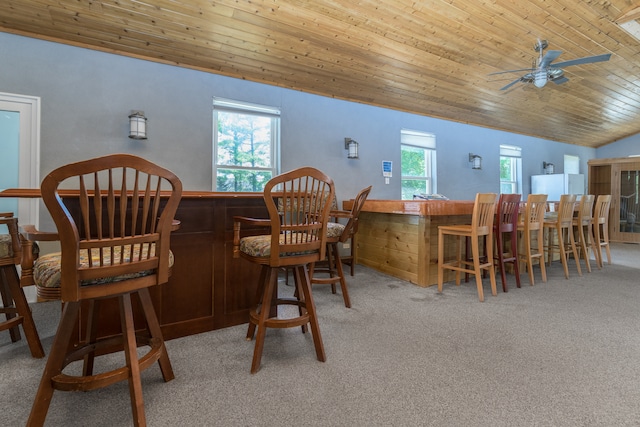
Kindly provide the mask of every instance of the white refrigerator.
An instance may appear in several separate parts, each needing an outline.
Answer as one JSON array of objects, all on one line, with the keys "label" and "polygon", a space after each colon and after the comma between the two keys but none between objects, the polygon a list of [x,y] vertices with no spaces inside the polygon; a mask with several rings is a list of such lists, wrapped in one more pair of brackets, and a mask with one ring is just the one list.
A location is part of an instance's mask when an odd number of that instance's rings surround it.
[{"label": "white refrigerator", "polygon": [[531,175],[531,194],[548,194],[548,201],[559,201],[562,194],[572,194],[581,195],[585,194],[585,178],[584,174],[546,174],[542,175]]}]

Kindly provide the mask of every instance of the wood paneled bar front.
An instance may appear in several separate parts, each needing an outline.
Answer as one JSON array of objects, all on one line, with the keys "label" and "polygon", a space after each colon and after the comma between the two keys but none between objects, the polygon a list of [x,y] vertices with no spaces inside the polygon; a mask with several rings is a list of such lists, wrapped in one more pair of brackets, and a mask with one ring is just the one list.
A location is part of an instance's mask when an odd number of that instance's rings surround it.
[{"label": "wood paneled bar front", "polygon": [[[180,228],[172,233],[171,246],[175,259],[171,278],[168,283],[151,289],[152,296],[165,339],[171,339],[213,330],[248,322],[248,314],[255,297],[255,288],[259,280],[260,268],[240,258],[233,258],[233,216],[238,215],[259,218],[269,218],[261,193],[228,193],[184,191],[176,216],[180,223]],[[120,332],[116,302],[105,301],[100,310],[101,319],[116,319],[99,332],[100,336],[115,334]],[[40,197],[39,189],[10,189],[0,192],[0,197]],[[77,203],[77,191],[68,191],[60,195],[69,199],[69,212],[74,216]]]},{"label": "wood paneled bar front", "polygon": [[[424,287],[437,284],[438,232],[438,225],[471,224],[474,201],[424,200],[367,200],[360,214],[359,227],[357,235],[355,256],[357,262],[382,272]],[[446,257],[455,257],[454,246],[444,252]],[[353,201],[344,201],[343,205],[344,209],[350,209]],[[453,275],[449,272],[445,272],[445,280],[454,280]]]}]

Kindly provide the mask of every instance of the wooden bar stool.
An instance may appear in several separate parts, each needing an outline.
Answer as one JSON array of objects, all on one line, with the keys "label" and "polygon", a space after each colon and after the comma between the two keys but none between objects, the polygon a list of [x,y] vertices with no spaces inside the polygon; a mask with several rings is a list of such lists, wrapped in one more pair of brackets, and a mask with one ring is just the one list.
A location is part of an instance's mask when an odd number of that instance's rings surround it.
[{"label": "wooden bar stool", "polygon": [[[547,247],[549,264],[551,263],[554,252],[558,252],[564,269],[565,278],[569,279],[568,260],[569,255],[573,254],[575,260],[578,273],[581,277],[582,274],[578,255],[573,232],[573,218],[576,200],[576,195],[572,195],[564,194],[561,198],[557,214],[546,216],[544,220],[544,226],[548,231],[548,243]],[[554,241],[554,230],[557,237],[557,245]]]},{"label": "wooden bar stool", "polygon": [[532,287],[535,283],[533,267],[536,259],[540,267],[543,282],[547,281],[546,271],[544,259],[543,221],[546,208],[547,198],[547,194],[532,194],[527,197],[525,212],[518,224],[518,230],[521,235],[520,241],[521,247],[519,254],[520,261],[524,263],[528,271],[530,284]]},{"label": "wooden bar stool", "polygon": [[[146,426],[141,372],[153,366],[157,362],[164,381],[172,380],[174,375],[150,293],[148,289],[168,282],[174,259],[169,247],[171,231],[176,227],[174,218],[182,193],[182,183],[173,173],[144,159],[126,154],[116,154],[62,166],[46,176],[41,185],[42,198],[56,226],[60,240],[61,252],[42,256],[35,262],[33,278],[36,283],[51,282],[43,287],[59,287],[63,308],[61,317],[33,404],[27,425],[41,427],[44,423],[54,391],[90,391],[124,381],[128,384],[134,426]],[[116,301],[119,308],[121,333],[99,336],[100,310],[109,301]],[[59,193],[60,188],[78,188],[79,211],[72,215]],[[123,355],[121,366],[107,365],[98,373],[96,359],[112,351]],[[78,344],[74,342],[74,331],[83,311],[87,317],[85,336]],[[64,369],[70,364],[78,364],[77,369]],[[92,424],[88,419],[83,424]]]},{"label": "wooden bar stool", "polygon": [[[312,284],[331,284],[332,294],[336,294],[336,284],[340,283],[345,307],[350,308],[351,304],[344,273],[343,263],[338,248],[338,242],[343,243],[353,238],[358,230],[358,221],[360,212],[370,192],[372,187],[369,186],[358,193],[354,201],[351,211],[346,211],[330,210],[330,217],[335,218],[336,222],[329,221],[327,233],[327,254],[326,267],[319,267],[311,263],[309,274]],[[338,218],[346,218],[348,223],[344,224],[337,222]],[[328,274],[328,277],[317,277],[318,273]]]},{"label": "wooden bar stool", "polygon": [[597,198],[594,210],[593,223],[595,248],[597,260],[600,269],[603,267],[602,247],[605,247],[608,264],[611,264],[611,254],[609,244],[609,235],[608,231],[609,221],[609,213],[611,201],[611,195],[599,195]]},{"label": "wooden bar stool", "polygon": [[580,199],[577,215],[573,217],[573,230],[576,241],[576,246],[578,253],[578,262],[581,254],[585,261],[588,272],[591,272],[589,248],[593,250],[597,265],[600,266],[595,246],[595,239],[593,235],[593,208],[595,197],[594,195],[582,195]]},{"label": "wooden bar stool", "polygon": [[[261,266],[262,270],[257,289],[255,306],[250,310],[247,340],[252,340],[257,329],[251,372],[256,373],[260,367],[266,332],[266,328],[288,328],[301,326],[304,333],[310,325],[318,361],[324,362],[326,358],[311,290],[308,265],[325,259],[327,240],[327,227],[331,201],[335,193],[333,180],[319,170],[309,167],[304,167],[277,176],[268,181],[264,189],[264,198],[270,219],[257,219],[238,216],[234,217],[234,257],[240,257]],[[282,268],[293,268],[295,287],[294,297],[279,297],[277,286],[278,271]],[[299,316],[278,318],[278,305],[297,305]],[[270,234],[240,237],[242,224],[254,230],[258,227],[270,228]]]},{"label": "wooden bar stool", "polygon": [[[493,228],[497,197],[495,193],[478,193],[475,200],[471,225],[438,226],[438,292],[442,293],[444,278],[444,269],[455,271],[456,285],[460,285],[460,272],[467,273],[475,275],[479,300],[484,302],[484,297],[481,274],[484,269],[489,271],[492,295],[497,295],[493,257]],[[457,238],[456,260],[445,262],[444,258],[445,248],[445,236],[453,236]],[[462,257],[462,237],[471,239],[472,261],[468,261]],[[480,241],[481,237],[486,237],[486,260],[481,263],[480,248]]]},{"label": "wooden bar stool", "polygon": [[[496,217],[494,225],[494,233],[496,245],[496,253],[494,257],[500,270],[502,283],[504,292],[508,292],[505,263],[512,263],[517,287],[521,287],[519,271],[519,263],[517,246],[518,222],[519,209],[521,197],[521,194],[501,194],[496,209]],[[505,248],[505,242],[510,243]]]},{"label": "wooden bar stool", "polygon": [[22,326],[31,354],[35,358],[44,358],[44,352],[32,315],[31,309],[28,304],[23,290],[20,284],[20,279],[17,272],[16,265],[21,263],[24,249],[31,250],[31,246],[22,244],[22,239],[18,231],[18,220],[13,217],[13,213],[0,213],[0,225],[5,225],[9,233],[0,235],[0,294],[2,301],[2,307],[0,307],[0,314],[4,314],[5,320],[0,322],[0,331],[9,330],[12,343],[21,340],[19,325]]}]

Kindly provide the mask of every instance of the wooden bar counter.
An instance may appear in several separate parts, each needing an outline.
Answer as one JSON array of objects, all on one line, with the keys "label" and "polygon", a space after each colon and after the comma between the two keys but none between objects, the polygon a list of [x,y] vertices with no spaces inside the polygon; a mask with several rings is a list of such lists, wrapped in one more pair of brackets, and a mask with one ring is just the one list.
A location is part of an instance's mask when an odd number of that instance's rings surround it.
[{"label": "wooden bar counter", "polygon": [[[438,225],[470,224],[474,201],[424,200],[367,200],[361,212],[356,243],[356,258],[357,262],[382,272],[424,287],[437,284]],[[447,258],[455,256],[455,251],[449,249],[444,253]],[[352,201],[344,201],[344,209],[350,209]],[[445,272],[445,281],[454,279],[452,274]]]},{"label": "wooden bar counter", "polygon": [[[233,216],[238,215],[260,218],[268,218],[268,213],[261,193],[224,193],[185,191],[176,214],[176,219],[180,221],[180,228],[171,234],[171,248],[176,260],[168,283],[151,289],[151,293],[165,339],[171,339],[248,322],[248,313],[255,297],[255,290],[261,268],[240,258],[233,258]],[[0,192],[0,197],[40,197],[40,189],[10,189]],[[76,215],[77,191],[64,191],[61,197],[70,199],[68,204],[71,215]],[[118,319],[115,301],[101,309],[101,317]],[[117,320],[99,332],[100,336],[119,333],[120,326]]]}]

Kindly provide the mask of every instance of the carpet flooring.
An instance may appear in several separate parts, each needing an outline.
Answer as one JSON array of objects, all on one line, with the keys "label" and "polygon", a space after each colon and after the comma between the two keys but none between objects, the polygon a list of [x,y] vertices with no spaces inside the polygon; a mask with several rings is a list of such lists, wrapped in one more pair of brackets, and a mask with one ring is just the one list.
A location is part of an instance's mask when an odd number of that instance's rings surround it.
[{"label": "carpet flooring", "polygon": [[[147,421],[149,426],[636,426],[640,425],[640,245],[613,244],[613,264],[598,270],[578,276],[574,264],[567,281],[558,262],[548,268],[548,283],[542,283],[536,268],[536,286],[529,286],[527,276],[522,274],[522,288],[517,289],[511,275],[509,292],[491,296],[485,279],[485,303],[479,303],[473,281],[459,286],[447,282],[441,295],[435,287],[421,288],[361,266],[348,279],[353,308],[344,308],[341,295],[332,295],[328,286],[313,287],[328,361],[317,362],[310,334],[301,334],[299,328],[268,331],[260,371],[254,375],[249,373],[254,343],[245,341],[246,326],[242,325],[169,341],[167,346],[177,378],[165,384],[156,365],[142,374]],[[73,393],[55,392],[47,419],[47,426],[131,426],[131,413],[126,382],[106,389]],[[0,333],[0,401],[3,426],[25,425],[45,361],[32,359],[24,341],[12,345],[6,332]],[[49,350],[59,315],[59,302],[32,304],[45,351]],[[121,355],[107,356],[106,366],[120,361]],[[292,290],[281,283],[283,293]]]}]

